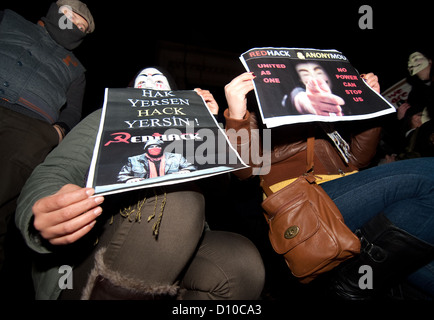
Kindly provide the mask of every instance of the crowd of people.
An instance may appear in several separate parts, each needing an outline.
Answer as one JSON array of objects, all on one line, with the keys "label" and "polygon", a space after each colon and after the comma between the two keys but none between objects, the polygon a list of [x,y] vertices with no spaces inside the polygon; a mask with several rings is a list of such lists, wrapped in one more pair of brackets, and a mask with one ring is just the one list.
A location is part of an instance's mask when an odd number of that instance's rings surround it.
[{"label": "crowd of people", "polygon": [[[253,163],[250,154],[262,151],[251,146],[261,146],[261,122],[252,92],[255,75],[249,72],[238,75],[224,87],[226,97],[223,123],[229,140],[240,155],[250,155],[243,160],[250,167],[221,176],[160,187],[147,188],[104,196],[94,196],[94,190],[85,186],[96,141],[101,114],[100,109],[82,118],[82,106],[86,83],[85,69],[72,52],[95,27],[92,15],[85,4],[77,0],[60,0],[51,5],[45,17],[35,24],[10,10],[0,11],[0,77],[3,84],[0,90],[0,137],[3,149],[10,151],[1,155],[0,220],[0,271],[4,282],[17,254],[10,256],[8,250],[22,250],[31,293],[34,299],[149,300],[173,299],[196,300],[222,299],[250,300],[274,298],[270,283],[278,280],[268,259],[276,259],[268,245],[266,224],[261,213],[262,188],[276,192],[306,171],[306,142],[308,137],[315,136],[315,174],[322,177],[321,186],[338,207],[348,227],[360,238],[361,252],[317,281],[325,297],[346,300],[365,300],[390,298],[394,288],[405,282],[415,288],[425,300],[434,298],[434,163],[434,155],[432,61],[426,54],[416,52],[409,56],[408,69],[412,90],[408,98],[388,120],[386,127],[382,118],[336,123],[333,130],[349,144],[349,160],[345,162],[323,128],[311,122],[272,128],[271,162],[266,174],[257,176],[252,171],[263,164]],[[178,90],[168,71],[158,67],[143,67],[131,83],[136,88],[158,90]],[[144,145],[144,155],[129,160],[144,178],[163,174],[159,142]],[[339,102],[326,90],[319,99],[314,92],[302,97],[310,112],[333,106],[339,110]],[[367,291],[359,286],[360,266],[369,265],[373,271],[375,287]],[[219,104],[208,90],[195,88],[212,114],[218,114]],[[61,286],[61,266],[71,266],[74,280],[70,286]],[[367,84],[380,95],[380,81],[374,73],[367,73],[363,77]],[[158,237],[150,224],[136,217],[158,216]],[[24,247],[14,247],[8,240],[17,230]],[[305,74],[310,80],[327,85],[321,73]],[[131,169],[126,165],[120,175],[123,179],[132,180]],[[233,218],[239,225],[226,221],[241,208],[246,214]],[[240,141],[239,131],[247,132],[248,141]],[[11,288],[10,283],[1,289],[5,296]],[[283,270],[290,278],[290,269]],[[193,168],[189,162],[184,169]]]}]

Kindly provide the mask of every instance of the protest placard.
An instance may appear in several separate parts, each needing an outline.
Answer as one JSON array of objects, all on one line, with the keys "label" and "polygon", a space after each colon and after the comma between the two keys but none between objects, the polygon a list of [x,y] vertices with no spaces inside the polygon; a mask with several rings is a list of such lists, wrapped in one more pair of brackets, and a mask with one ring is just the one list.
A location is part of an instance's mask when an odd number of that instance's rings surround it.
[{"label": "protest placard", "polygon": [[108,194],[136,189],[184,182],[240,169],[246,166],[228,141],[226,136],[207,107],[202,97],[192,90],[172,91],[127,88],[123,89],[106,89],[103,110],[87,183],[87,187],[95,188],[96,194]]},{"label": "protest placard", "polygon": [[254,84],[256,96],[263,123],[269,128],[287,124],[318,121],[330,122],[367,119],[395,112],[395,108],[385,99],[366,84],[357,71],[340,51],[294,48],[280,48],[268,47],[266,48],[254,48],[242,54],[240,58],[246,70],[255,74]]},{"label": "protest placard", "polygon": [[382,96],[386,99],[396,108],[397,108],[408,100],[409,93],[410,93],[412,88],[411,84],[409,84],[406,78],[404,78],[389,88],[382,92]]}]

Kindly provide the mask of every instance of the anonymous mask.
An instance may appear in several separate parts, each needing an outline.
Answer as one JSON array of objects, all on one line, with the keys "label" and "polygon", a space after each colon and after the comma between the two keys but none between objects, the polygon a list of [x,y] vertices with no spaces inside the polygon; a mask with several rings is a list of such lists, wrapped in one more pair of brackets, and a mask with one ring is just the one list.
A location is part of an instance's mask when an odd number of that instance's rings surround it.
[{"label": "anonymous mask", "polygon": [[427,58],[422,54],[418,52],[414,52],[409,56],[408,65],[408,70],[411,76],[412,76],[418,73],[424,69],[429,66],[429,62]]},{"label": "anonymous mask", "polygon": [[150,89],[157,90],[171,90],[168,80],[160,71],[154,68],[144,68],[139,74],[136,78],[134,84],[134,88]]}]

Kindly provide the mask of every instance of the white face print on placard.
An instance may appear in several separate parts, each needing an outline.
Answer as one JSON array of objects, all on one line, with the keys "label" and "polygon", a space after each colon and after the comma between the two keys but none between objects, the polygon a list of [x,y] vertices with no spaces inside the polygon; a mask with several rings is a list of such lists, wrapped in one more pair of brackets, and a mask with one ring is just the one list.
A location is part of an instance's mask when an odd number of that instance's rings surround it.
[{"label": "white face print on placard", "polygon": [[144,68],[135,79],[134,87],[137,88],[147,89],[160,90],[169,90],[171,89],[168,81],[166,77],[158,70],[154,68]]},{"label": "white face print on placard", "polygon": [[325,71],[319,64],[310,62],[305,62],[307,63],[299,63],[296,67],[296,71],[297,71],[302,82],[303,82],[306,86],[310,79],[316,79],[318,78],[324,80],[331,88],[331,82],[326,72]]}]

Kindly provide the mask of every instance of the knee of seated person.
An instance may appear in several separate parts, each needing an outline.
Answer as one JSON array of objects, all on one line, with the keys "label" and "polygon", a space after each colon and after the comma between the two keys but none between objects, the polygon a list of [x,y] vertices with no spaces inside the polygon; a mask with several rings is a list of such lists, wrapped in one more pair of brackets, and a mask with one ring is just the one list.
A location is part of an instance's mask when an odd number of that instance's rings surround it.
[{"label": "knee of seated person", "polygon": [[206,245],[200,249],[183,280],[183,285],[187,291],[183,294],[183,299],[191,299],[238,300],[255,300],[259,298],[263,288],[265,277],[265,272],[261,256],[254,245],[245,237],[229,232],[209,231],[205,233],[204,241]]},{"label": "knee of seated person", "polygon": [[255,300],[259,298],[263,288],[265,280],[265,268],[260,254],[255,245],[248,239],[238,234],[228,232],[226,235],[226,249],[229,253],[226,260],[231,265],[232,277],[228,283],[231,293],[230,299],[245,300]]}]

